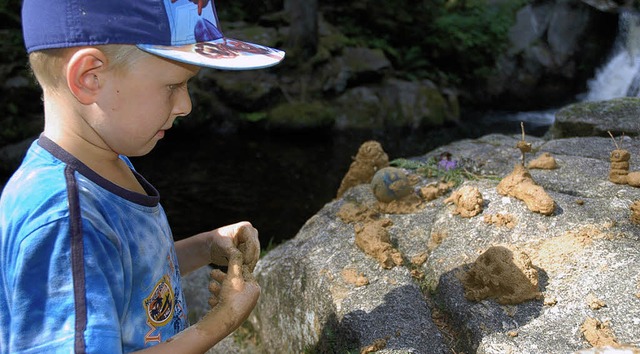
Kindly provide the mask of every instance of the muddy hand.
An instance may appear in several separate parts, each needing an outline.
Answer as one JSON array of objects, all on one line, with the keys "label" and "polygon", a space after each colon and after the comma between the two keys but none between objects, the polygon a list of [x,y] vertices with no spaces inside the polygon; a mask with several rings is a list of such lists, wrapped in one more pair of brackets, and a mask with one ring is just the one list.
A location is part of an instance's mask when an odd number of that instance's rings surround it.
[{"label": "muddy hand", "polygon": [[236,237],[238,241],[238,248],[243,255],[243,264],[247,266],[250,273],[252,273],[256,265],[260,255],[260,245],[258,237],[258,231],[249,224],[247,225],[243,225],[238,229],[238,233]]},{"label": "muddy hand", "polygon": [[261,288],[248,270],[248,266],[243,264],[243,258],[241,253],[237,249],[233,248],[230,253],[228,268],[226,273],[216,269],[211,272],[211,280],[209,287],[211,294],[209,301],[213,308],[194,326],[197,328],[213,335],[215,331],[220,330],[226,333],[230,333],[238,327],[241,323],[245,321],[255,306],[260,295]]}]

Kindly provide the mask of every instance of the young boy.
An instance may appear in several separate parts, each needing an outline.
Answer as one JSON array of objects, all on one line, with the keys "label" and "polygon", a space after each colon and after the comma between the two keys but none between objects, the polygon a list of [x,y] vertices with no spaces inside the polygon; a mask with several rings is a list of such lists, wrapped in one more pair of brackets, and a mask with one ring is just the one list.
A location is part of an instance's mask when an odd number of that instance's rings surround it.
[{"label": "young boy", "polygon": [[[284,53],[278,50],[224,38],[220,32],[213,2],[208,0],[46,0],[24,0],[22,14],[24,38],[32,69],[43,90],[45,123],[43,134],[32,144],[21,166],[7,183],[0,198],[0,353],[114,353],[140,351],[151,353],[203,353],[238,327],[248,316],[258,300],[260,288],[251,275],[260,253],[257,231],[247,221],[203,233],[174,243],[157,190],[135,171],[126,156],[142,156],[150,151],[178,117],[187,115],[192,108],[186,85],[202,66],[223,69],[242,69],[266,67],[282,61]],[[210,263],[229,266],[227,273],[213,271],[210,285],[212,310],[199,322],[189,327],[180,276]]]}]

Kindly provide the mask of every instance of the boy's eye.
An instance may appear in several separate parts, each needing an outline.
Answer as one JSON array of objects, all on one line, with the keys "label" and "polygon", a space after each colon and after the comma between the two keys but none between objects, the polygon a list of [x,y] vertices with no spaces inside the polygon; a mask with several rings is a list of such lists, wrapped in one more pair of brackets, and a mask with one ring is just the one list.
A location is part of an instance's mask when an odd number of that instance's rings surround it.
[{"label": "boy's eye", "polygon": [[181,88],[185,86],[186,83],[184,82],[181,83],[173,84],[168,85],[168,89],[171,91],[174,91]]}]

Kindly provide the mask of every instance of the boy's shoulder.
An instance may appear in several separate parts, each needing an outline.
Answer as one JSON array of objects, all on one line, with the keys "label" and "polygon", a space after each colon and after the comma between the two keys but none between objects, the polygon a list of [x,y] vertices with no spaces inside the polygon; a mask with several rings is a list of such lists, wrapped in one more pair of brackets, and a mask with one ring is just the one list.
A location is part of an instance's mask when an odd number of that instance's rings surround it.
[{"label": "boy's shoulder", "polygon": [[31,213],[45,206],[51,212],[55,207],[56,203],[60,203],[60,210],[66,209],[66,180],[64,175],[65,164],[56,159],[38,144],[37,140],[32,143],[21,164],[8,181],[4,187],[0,199],[0,213],[4,215],[8,214],[14,214],[22,212]]}]

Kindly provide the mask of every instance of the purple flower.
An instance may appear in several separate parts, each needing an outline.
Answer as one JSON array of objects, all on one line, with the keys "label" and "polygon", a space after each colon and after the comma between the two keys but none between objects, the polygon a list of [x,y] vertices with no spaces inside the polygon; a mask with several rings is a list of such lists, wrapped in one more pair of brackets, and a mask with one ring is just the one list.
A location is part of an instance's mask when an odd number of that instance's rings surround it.
[{"label": "purple flower", "polygon": [[457,161],[455,160],[450,160],[447,158],[443,158],[438,162],[438,166],[446,171],[448,171],[457,167]]}]

